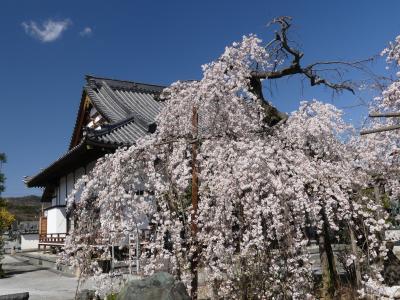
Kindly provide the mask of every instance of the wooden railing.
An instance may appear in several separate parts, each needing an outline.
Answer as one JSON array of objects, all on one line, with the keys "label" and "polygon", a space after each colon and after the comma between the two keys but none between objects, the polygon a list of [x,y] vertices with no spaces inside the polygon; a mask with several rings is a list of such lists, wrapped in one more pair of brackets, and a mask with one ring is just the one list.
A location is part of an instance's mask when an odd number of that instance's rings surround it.
[{"label": "wooden railing", "polygon": [[39,237],[39,242],[38,246],[40,250],[41,246],[45,247],[44,248],[45,250],[47,246],[54,247],[61,247],[65,245],[65,240],[66,234],[64,233],[55,233],[53,234],[40,234]]}]

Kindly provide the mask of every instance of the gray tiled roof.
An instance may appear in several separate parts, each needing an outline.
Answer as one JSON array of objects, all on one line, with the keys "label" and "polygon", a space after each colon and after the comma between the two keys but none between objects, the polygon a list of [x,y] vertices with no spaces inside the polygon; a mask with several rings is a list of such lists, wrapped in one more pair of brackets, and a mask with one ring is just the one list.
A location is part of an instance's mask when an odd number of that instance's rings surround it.
[{"label": "gray tiled roof", "polygon": [[87,130],[87,138],[95,142],[118,145],[132,145],[141,137],[151,132],[154,126],[155,120],[164,105],[158,98],[160,93],[166,87],[162,86],[154,85],[89,76],[86,77],[87,82],[85,89],[95,107],[100,113],[110,123],[101,130]]},{"label": "gray tiled roof", "polygon": [[125,120],[133,115],[137,116],[147,123],[153,123],[156,117],[164,104],[156,99],[164,87],[160,86],[123,81],[87,76],[87,84],[85,88],[93,104],[96,108],[111,124]]},{"label": "gray tiled roof", "polygon": [[142,126],[134,122],[132,122],[117,128],[108,133],[101,135],[96,136],[92,139],[103,143],[123,145],[131,145],[137,141],[140,138],[147,134],[148,134],[148,130]]},{"label": "gray tiled roof", "polygon": [[118,146],[131,145],[137,142],[138,139],[152,132],[154,128],[154,123],[147,123],[142,120],[136,116],[133,116],[121,122],[104,128],[100,130],[93,130],[87,131],[87,139],[93,142],[108,144],[112,144]]},{"label": "gray tiled roof", "polygon": [[[128,146],[136,143],[139,138],[151,133],[155,131],[155,120],[164,105],[158,98],[160,93],[165,87],[161,86],[103,78],[91,76],[86,77],[87,83],[84,89],[97,111],[107,120],[107,124],[102,126],[102,129],[98,130],[85,128],[83,132],[86,132],[78,144],[74,145],[72,136],[69,151],[37,174],[26,179],[26,183],[29,187],[36,186],[46,186],[65,173],[70,171],[77,166],[94,160],[119,146]],[[78,118],[83,107],[83,97],[78,113]],[[77,117],[74,133],[79,123]],[[102,147],[89,147],[95,145]]]}]

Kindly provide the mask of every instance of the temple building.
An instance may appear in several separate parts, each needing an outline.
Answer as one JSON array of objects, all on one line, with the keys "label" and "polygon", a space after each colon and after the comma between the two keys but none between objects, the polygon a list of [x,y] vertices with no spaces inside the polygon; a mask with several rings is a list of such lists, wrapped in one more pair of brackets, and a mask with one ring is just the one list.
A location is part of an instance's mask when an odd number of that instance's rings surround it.
[{"label": "temple building", "polygon": [[66,211],[66,200],[76,181],[83,175],[91,171],[99,158],[114,151],[119,147],[132,145],[140,138],[155,131],[156,127],[155,120],[164,103],[159,98],[160,93],[165,87],[163,86],[89,76],[86,76],[86,83],[83,90],[75,124],[67,152],[47,167],[35,175],[26,178],[26,186],[31,187],[40,187],[44,188],[41,202],[51,202],[51,205],[41,213],[39,225],[39,248],[54,247],[62,247],[66,236],[73,225]]}]

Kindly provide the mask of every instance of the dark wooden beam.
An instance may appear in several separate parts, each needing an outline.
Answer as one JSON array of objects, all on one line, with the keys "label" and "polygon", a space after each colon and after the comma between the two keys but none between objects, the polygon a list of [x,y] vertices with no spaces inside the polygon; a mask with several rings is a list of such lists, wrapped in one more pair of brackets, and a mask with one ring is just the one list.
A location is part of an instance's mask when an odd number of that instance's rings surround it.
[{"label": "dark wooden beam", "polygon": [[384,113],[374,112],[369,114],[369,117],[396,117],[400,117],[400,112],[388,112]]},{"label": "dark wooden beam", "polygon": [[360,134],[360,135],[364,135],[369,134],[382,132],[391,131],[395,130],[400,129],[400,125],[391,125],[393,126],[389,126],[375,129],[365,130],[361,131]]}]

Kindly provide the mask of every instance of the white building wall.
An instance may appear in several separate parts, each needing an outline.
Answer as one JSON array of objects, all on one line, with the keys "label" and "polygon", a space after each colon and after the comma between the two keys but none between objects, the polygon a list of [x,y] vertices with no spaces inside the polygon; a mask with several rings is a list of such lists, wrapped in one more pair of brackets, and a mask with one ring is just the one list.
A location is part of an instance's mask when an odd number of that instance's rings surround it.
[{"label": "white building wall", "polygon": [[21,250],[25,250],[36,249],[38,248],[39,236],[38,234],[21,234]]},{"label": "white building wall", "polygon": [[[71,191],[72,191],[77,180],[92,170],[96,162],[96,161],[89,163],[86,167],[82,167],[60,178],[59,185],[56,189],[57,196],[53,202],[52,200],[52,206],[61,206],[66,205],[66,200]],[[46,210],[45,214],[47,217],[47,234],[62,233],[67,233],[66,207],[54,207]],[[81,191],[78,191],[76,196],[78,202],[81,192]],[[74,224],[69,224],[72,226]]]},{"label": "white building wall", "polygon": [[66,208],[64,207],[55,207],[47,210],[47,234],[62,233],[66,233],[67,231],[66,212]]}]

